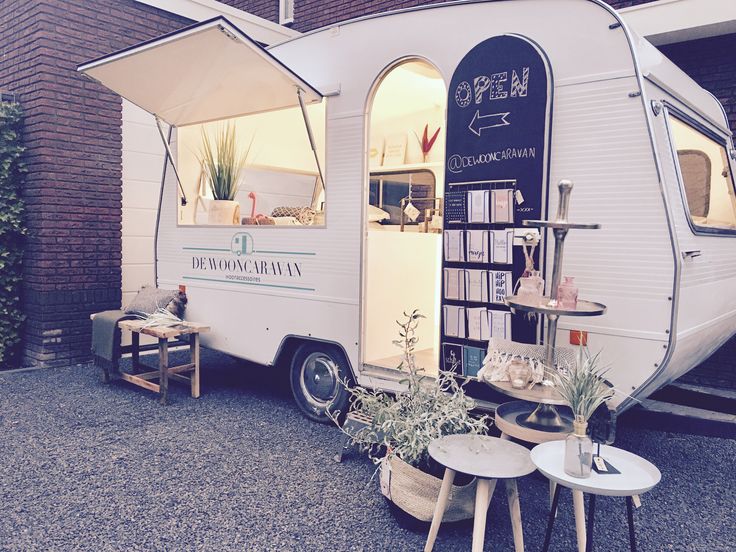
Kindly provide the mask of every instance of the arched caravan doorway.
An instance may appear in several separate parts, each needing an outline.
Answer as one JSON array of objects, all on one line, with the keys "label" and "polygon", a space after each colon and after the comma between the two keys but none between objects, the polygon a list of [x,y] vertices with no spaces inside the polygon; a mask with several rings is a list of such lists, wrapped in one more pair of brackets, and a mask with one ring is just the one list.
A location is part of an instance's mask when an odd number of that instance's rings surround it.
[{"label": "arched caravan doorway", "polygon": [[425,60],[414,58],[399,61],[384,72],[378,79],[368,104],[369,154],[369,178],[366,193],[362,360],[368,368],[395,369],[402,360],[402,352],[391,341],[398,339],[398,327],[395,321],[403,317],[403,312],[419,309],[426,319],[421,321],[416,349],[417,364],[429,374],[436,374],[439,364],[442,239],[442,204],[444,181],[446,86],[438,70]]}]

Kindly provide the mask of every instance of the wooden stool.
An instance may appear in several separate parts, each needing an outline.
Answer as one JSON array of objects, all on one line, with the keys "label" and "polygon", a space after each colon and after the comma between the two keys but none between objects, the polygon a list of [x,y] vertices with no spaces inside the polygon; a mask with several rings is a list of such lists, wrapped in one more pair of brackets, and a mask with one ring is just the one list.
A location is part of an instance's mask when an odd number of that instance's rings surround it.
[{"label": "wooden stool", "polygon": [[[169,379],[189,384],[191,388],[191,396],[198,399],[200,395],[200,369],[199,334],[210,330],[208,326],[191,322],[184,322],[176,326],[160,327],[144,327],[145,320],[124,320],[119,322],[120,329],[132,331],[132,359],[134,372],[139,368],[140,334],[149,335],[158,338],[159,356],[159,370],[133,374],[121,373],[121,379],[160,394],[160,403],[166,405]],[[184,335],[190,335],[190,363],[173,367],[169,367],[168,350],[168,340]],[[193,372],[188,378],[181,374],[188,372]],[[153,379],[159,379],[158,384],[152,382]]]},{"label": "wooden stool", "polygon": [[445,511],[456,471],[478,478],[476,496],[472,548],[472,552],[481,552],[483,548],[487,511],[498,479],[503,479],[505,483],[511,519],[514,542],[516,552],[524,552],[522,524],[516,478],[528,475],[536,470],[531,460],[529,451],[521,445],[497,438],[478,435],[452,435],[437,439],[429,445],[428,452],[433,459],[445,467],[445,472],[425,548],[425,552],[432,550]]}]

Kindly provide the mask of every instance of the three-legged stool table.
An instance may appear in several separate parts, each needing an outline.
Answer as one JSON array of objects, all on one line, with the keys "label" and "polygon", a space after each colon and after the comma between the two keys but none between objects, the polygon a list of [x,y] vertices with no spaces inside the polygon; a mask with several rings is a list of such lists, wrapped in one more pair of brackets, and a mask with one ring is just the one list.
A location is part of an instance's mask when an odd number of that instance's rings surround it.
[{"label": "three-legged stool table", "polygon": [[429,445],[428,452],[433,459],[446,468],[424,552],[432,550],[445,510],[456,472],[467,474],[477,478],[477,483],[472,548],[472,552],[481,552],[483,548],[487,511],[498,479],[503,479],[505,483],[516,552],[523,552],[524,548],[520,509],[516,478],[527,475],[535,471],[529,451],[522,446],[509,441],[487,436],[475,435],[452,435],[437,439]]},{"label": "three-legged stool table", "polygon": [[[632,497],[643,494],[659,483],[661,475],[655,465],[632,453],[610,446],[601,446],[600,455],[621,473],[600,474],[592,471],[589,478],[578,478],[567,475],[564,470],[565,442],[555,441],[538,445],[531,451],[531,458],[537,469],[549,479],[557,484],[554,494],[543,547],[544,552],[548,550],[557,508],[560,487],[564,486],[572,490],[589,494],[588,519],[585,544],[581,544],[578,532],[578,547],[585,546],[586,552],[593,551],[593,529],[595,510],[595,500],[597,495],[620,497],[626,497],[630,547],[632,552],[636,552]],[[576,525],[584,524],[583,514],[575,508]]]}]

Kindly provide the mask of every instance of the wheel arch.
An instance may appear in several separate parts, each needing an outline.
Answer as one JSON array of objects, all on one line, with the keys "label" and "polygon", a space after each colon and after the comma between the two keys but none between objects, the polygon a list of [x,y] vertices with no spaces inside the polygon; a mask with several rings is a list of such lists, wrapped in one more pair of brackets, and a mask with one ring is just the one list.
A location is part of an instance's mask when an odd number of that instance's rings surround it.
[{"label": "wheel arch", "polygon": [[347,368],[348,374],[353,381],[357,381],[355,370],[351,363],[347,352],[343,345],[338,342],[310,336],[305,336],[289,334],[282,339],[272,361],[272,365],[279,366],[290,365],[291,360],[298,349],[301,345],[306,343],[319,344],[324,344],[338,349],[342,355]]}]

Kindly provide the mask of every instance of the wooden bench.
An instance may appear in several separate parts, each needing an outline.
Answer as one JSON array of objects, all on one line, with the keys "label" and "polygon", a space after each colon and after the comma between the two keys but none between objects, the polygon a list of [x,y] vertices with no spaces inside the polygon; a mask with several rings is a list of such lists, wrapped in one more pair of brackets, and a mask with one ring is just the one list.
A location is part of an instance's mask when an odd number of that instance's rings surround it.
[{"label": "wooden bench", "polygon": [[[130,331],[132,335],[131,353],[134,374],[120,373],[121,379],[160,394],[160,404],[166,404],[169,380],[190,384],[192,398],[200,398],[200,350],[199,341],[200,333],[209,331],[209,326],[192,322],[184,322],[175,326],[165,327],[144,327],[145,320],[123,320],[118,323],[120,329]],[[159,363],[158,370],[137,373],[141,365],[139,361],[140,349],[140,334],[149,335],[158,339]],[[190,362],[179,366],[169,366],[168,346],[171,338],[178,338],[184,335],[188,335],[190,339]],[[158,379],[159,383],[151,381]]]}]

